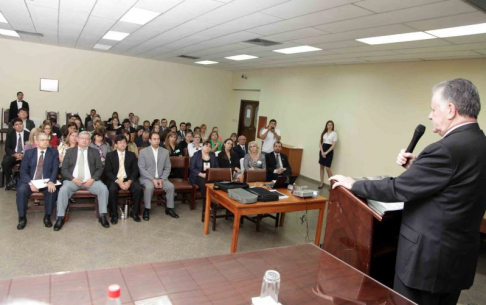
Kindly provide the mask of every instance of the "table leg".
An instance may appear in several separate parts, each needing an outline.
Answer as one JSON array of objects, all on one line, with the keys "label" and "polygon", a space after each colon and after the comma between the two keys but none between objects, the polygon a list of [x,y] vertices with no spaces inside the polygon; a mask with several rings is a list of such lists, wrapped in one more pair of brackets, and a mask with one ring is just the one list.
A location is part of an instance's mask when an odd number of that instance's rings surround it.
[{"label": "table leg", "polygon": [[237,250],[238,237],[239,233],[240,221],[241,216],[239,212],[237,210],[235,214],[234,212],[234,219],[233,232],[231,248],[231,253],[235,253]]},{"label": "table leg", "polygon": [[285,218],[285,213],[281,213],[280,217],[280,221],[279,225],[281,228],[284,224]]},{"label": "table leg", "polygon": [[204,229],[204,234],[208,235],[209,231],[210,213],[211,201],[212,189],[211,191],[208,187],[206,190],[205,209]]},{"label": "table leg", "polygon": [[322,207],[319,211],[318,221],[316,231],[315,241],[315,245],[319,246],[320,244],[320,240],[322,228],[323,222],[324,211],[325,207]]}]

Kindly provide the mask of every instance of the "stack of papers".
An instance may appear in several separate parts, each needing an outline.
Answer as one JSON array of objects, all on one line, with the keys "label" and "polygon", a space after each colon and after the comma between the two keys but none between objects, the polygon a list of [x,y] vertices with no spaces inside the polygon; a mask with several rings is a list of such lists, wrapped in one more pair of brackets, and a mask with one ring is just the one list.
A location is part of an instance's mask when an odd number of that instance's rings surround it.
[{"label": "stack of papers", "polygon": [[374,210],[380,215],[384,215],[386,212],[390,211],[394,211],[403,210],[404,204],[403,202],[397,202],[391,203],[381,202],[369,199],[367,201],[369,206]]},{"label": "stack of papers", "polygon": [[[47,183],[49,182],[49,179],[40,179],[38,180],[31,180],[31,182],[37,189],[41,189],[47,187]],[[57,180],[55,185],[62,185],[62,183],[58,180]]]}]

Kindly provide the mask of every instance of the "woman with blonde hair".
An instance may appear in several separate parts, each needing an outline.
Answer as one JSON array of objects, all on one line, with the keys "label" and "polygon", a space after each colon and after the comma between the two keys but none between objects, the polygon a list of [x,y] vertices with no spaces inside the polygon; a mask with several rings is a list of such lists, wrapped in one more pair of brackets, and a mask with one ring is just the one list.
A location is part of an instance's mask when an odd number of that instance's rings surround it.
[{"label": "woman with blonde hair", "polygon": [[60,163],[60,167],[62,164],[63,160],[66,153],[67,149],[78,146],[77,145],[78,137],[78,131],[76,130],[72,130],[74,131],[70,131],[66,137],[65,141],[61,142],[61,143],[58,147]]},{"label": "woman with blonde hair", "polygon": [[35,138],[40,132],[41,134],[41,129],[36,127],[37,128],[33,128],[30,132],[28,141],[25,143],[24,147],[24,151],[37,147],[37,146],[35,142]]},{"label": "woman with blonde hair", "polygon": [[41,127],[42,132],[46,134],[48,136],[49,140],[49,146],[53,148],[57,148],[58,144],[58,139],[57,135],[53,135],[52,130],[52,126],[50,122],[44,122]]},{"label": "woman with blonde hair", "polygon": [[266,169],[266,166],[265,155],[260,152],[257,144],[255,141],[251,141],[248,145],[248,150],[249,152],[245,155],[244,160],[244,169],[245,171],[255,169]]},{"label": "woman with blonde hair", "polygon": [[204,142],[208,139],[207,138],[206,134],[207,126],[206,124],[202,124],[200,127],[200,130],[199,134],[200,132],[202,142]]},{"label": "woman with blonde hair", "polygon": [[182,155],[182,151],[178,148],[176,140],[177,140],[177,134],[173,132],[169,132],[166,137],[165,139],[164,146],[168,151],[169,152],[169,156],[180,156]]}]

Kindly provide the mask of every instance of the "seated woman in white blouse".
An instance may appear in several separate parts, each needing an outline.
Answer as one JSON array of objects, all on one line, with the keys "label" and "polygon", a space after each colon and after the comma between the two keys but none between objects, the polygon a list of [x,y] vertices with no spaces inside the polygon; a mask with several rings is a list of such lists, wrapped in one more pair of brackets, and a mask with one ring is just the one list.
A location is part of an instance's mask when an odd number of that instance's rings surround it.
[{"label": "seated woman in white blouse", "polygon": [[266,169],[266,166],[265,155],[264,155],[260,153],[259,148],[256,142],[255,141],[251,141],[248,146],[248,148],[249,152],[245,155],[244,160],[244,167],[245,171],[255,169]]},{"label": "seated woman in white blouse", "polygon": [[201,140],[202,142],[202,137],[200,133],[195,133],[193,137],[193,142],[187,145],[188,153],[189,157],[193,158],[194,153],[200,150],[201,150],[202,146]]}]

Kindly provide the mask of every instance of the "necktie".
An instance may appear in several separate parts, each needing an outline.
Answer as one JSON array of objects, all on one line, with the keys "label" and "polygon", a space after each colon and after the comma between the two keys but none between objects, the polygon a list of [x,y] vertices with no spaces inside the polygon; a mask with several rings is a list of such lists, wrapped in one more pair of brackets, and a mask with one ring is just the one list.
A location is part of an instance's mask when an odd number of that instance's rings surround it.
[{"label": "necktie", "polygon": [[280,163],[279,154],[276,154],[277,168],[278,169],[282,167]]},{"label": "necktie", "polygon": [[40,151],[41,154],[39,158],[35,175],[34,180],[42,179],[43,175],[43,171],[44,155],[44,151]]},{"label": "necktie", "polygon": [[241,146],[243,151],[244,151],[245,154],[246,152],[246,150],[244,145]]},{"label": "necktie", "polygon": [[120,161],[119,170],[117,176],[118,180],[122,181],[123,183],[124,174],[125,174],[124,157],[124,153],[122,153],[121,157],[119,163]]},{"label": "necktie", "polygon": [[84,154],[84,150],[82,149],[80,149],[81,155],[78,161],[78,179],[82,181],[84,181],[85,177],[85,165]]},{"label": "necktie", "polygon": [[18,153],[22,153],[23,151],[22,143],[22,139],[21,134],[18,134],[17,150]]}]

